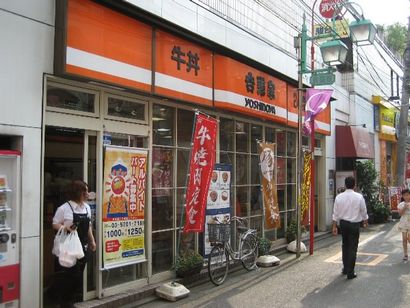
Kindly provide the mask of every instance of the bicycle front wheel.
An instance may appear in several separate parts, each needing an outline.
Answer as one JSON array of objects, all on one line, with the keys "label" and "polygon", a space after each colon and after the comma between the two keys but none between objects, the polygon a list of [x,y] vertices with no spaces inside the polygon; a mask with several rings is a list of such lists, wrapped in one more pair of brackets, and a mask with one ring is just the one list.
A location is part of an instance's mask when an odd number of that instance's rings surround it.
[{"label": "bicycle front wheel", "polygon": [[257,239],[255,235],[249,234],[244,239],[242,244],[241,253],[241,261],[243,266],[246,270],[250,271],[256,268],[257,250]]},{"label": "bicycle front wheel", "polygon": [[215,245],[212,249],[209,255],[208,260],[208,271],[211,282],[218,286],[222,284],[225,280],[227,275],[228,270],[229,256],[225,248],[225,245]]}]

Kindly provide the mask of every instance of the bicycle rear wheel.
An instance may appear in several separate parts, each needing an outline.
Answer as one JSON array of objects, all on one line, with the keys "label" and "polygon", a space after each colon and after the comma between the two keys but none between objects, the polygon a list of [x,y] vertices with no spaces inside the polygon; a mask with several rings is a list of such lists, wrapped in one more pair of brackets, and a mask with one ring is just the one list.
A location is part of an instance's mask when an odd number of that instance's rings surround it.
[{"label": "bicycle rear wheel", "polygon": [[224,244],[218,244],[213,247],[209,255],[208,260],[208,272],[211,282],[218,286],[222,284],[225,281],[228,271],[229,255],[226,250]]},{"label": "bicycle rear wheel", "polygon": [[255,235],[251,234],[248,234],[243,241],[242,245],[241,254],[241,261],[243,266],[246,270],[250,271],[256,268],[257,250],[257,239]]}]

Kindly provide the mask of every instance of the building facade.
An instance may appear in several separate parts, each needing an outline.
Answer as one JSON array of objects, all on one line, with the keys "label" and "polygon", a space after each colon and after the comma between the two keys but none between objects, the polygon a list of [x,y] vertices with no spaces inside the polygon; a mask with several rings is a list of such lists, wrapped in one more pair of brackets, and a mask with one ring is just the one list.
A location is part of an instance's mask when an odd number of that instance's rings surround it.
[{"label": "building facade", "polygon": [[[0,120],[0,149],[21,151],[20,228],[20,307],[46,306],[49,301],[47,291],[59,275],[55,259],[51,253],[54,234],[50,224],[56,208],[65,201],[65,187],[71,179],[84,179],[89,186],[98,249],[87,267],[83,287],[83,299],[109,296],[120,291],[170,279],[178,248],[181,212],[183,208],[194,114],[197,110],[216,118],[218,122],[216,161],[232,166],[231,213],[246,218],[252,227],[277,244],[283,242],[285,230],[296,214],[297,140],[297,58],[293,45],[293,38],[300,30],[303,12],[309,12],[311,8],[303,1],[276,2],[275,9],[263,1],[220,1],[219,6],[210,1],[108,1],[72,0],[62,1],[42,0],[34,4],[30,2],[2,4],[0,9],[1,39],[8,42],[0,59],[4,68],[0,84],[2,94]],[[118,147],[146,150],[148,154],[143,235],[145,255],[139,262],[109,267],[104,256],[107,235],[103,225],[103,198],[106,185],[104,174],[105,148],[107,144]],[[317,230],[326,230],[330,226],[337,170],[336,127],[364,122],[376,150],[367,157],[357,155],[352,157],[377,159],[378,143],[374,135],[371,96],[380,95],[377,88],[367,93],[368,85],[352,89],[347,83],[346,74],[337,73],[333,96],[335,100],[317,119],[315,142],[316,205],[315,224]],[[277,144],[276,178],[281,227],[271,231],[264,227],[260,185],[257,140]],[[183,238],[184,243],[201,252],[205,244],[201,233]],[[350,72],[358,79],[360,68]],[[309,147],[309,138],[303,138],[303,146]],[[258,10],[260,15],[250,16]]]}]

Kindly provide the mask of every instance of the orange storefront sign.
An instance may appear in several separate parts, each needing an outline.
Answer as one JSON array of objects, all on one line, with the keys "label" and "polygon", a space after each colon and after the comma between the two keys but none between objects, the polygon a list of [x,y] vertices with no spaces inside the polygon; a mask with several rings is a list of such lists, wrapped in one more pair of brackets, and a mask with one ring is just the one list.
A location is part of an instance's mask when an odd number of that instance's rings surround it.
[{"label": "orange storefront sign", "polygon": [[287,107],[286,82],[230,58],[218,55],[215,55],[215,106],[218,107],[267,119],[286,124],[287,120]]},{"label": "orange storefront sign", "polygon": [[155,76],[155,93],[183,100],[212,106],[212,96],[213,92],[212,77],[212,52],[186,40],[162,31],[156,31],[156,53],[155,57],[156,61]]},{"label": "orange storefront sign", "polygon": [[152,27],[91,1],[77,0],[70,0],[68,3],[67,34],[65,72],[111,83],[147,91],[151,91],[152,77],[151,69],[152,57]]}]

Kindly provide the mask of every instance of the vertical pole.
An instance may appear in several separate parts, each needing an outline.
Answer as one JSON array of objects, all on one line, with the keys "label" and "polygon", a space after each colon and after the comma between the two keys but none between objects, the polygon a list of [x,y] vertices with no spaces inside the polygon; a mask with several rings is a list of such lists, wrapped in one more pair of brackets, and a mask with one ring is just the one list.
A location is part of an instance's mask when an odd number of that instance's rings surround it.
[{"label": "vertical pole", "polygon": [[399,127],[398,146],[397,157],[398,155],[397,164],[397,173],[396,184],[399,186],[404,186],[406,183],[405,171],[406,161],[407,136],[408,121],[409,101],[410,95],[410,16],[408,20],[407,45],[404,54],[404,73],[402,87],[402,92],[400,112]]},{"label": "vertical pole", "polygon": [[303,154],[302,149],[302,118],[303,96],[303,74],[306,70],[306,50],[307,34],[307,30],[305,22],[305,15],[304,13],[303,18],[302,32],[298,37],[298,42],[297,44],[299,65],[298,78],[298,131],[297,154],[297,204],[296,219],[297,223],[296,246],[296,258],[300,258],[301,250],[301,194],[302,176],[303,172],[302,167],[302,158]]},{"label": "vertical pole", "polygon": [[314,246],[314,240],[315,208],[315,201],[314,197],[315,189],[315,168],[314,155],[315,137],[314,120],[314,116],[312,116],[311,121],[311,152],[312,156],[311,161],[311,171],[310,204],[310,239],[309,252],[311,256],[313,254]]},{"label": "vertical pole", "polygon": [[303,41],[302,38],[302,34],[298,36],[299,45],[298,52],[299,67],[298,78],[298,128],[297,151],[297,164],[296,168],[297,172],[297,207],[296,216],[297,223],[296,246],[296,258],[300,258],[301,252],[301,199],[302,171],[302,111],[303,99],[302,60],[301,45]]}]

